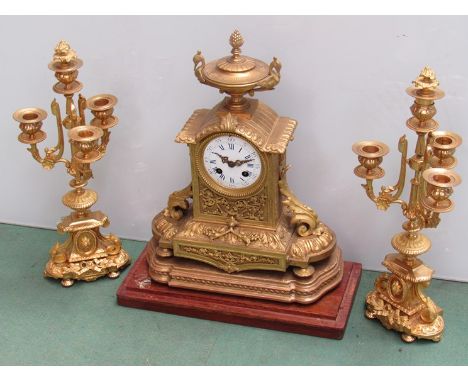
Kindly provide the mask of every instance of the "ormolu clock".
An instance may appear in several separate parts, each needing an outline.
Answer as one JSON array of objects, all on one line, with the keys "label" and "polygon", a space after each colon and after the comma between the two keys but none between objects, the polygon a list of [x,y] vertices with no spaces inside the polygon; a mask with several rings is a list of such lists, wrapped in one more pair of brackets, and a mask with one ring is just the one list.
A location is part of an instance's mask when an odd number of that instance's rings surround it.
[{"label": "ormolu clock", "polygon": [[286,149],[293,136],[297,121],[280,116],[263,102],[245,96],[253,96],[255,92],[273,89],[279,83],[281,64],[276,58],[269,64],[241,54],[242,36],[236,30],[230,37],[231,55],[206,64],[200,51],[193,57],[195,75],[201,83],[217,88],[228,96],[211,109],[199,109],[194,112],[176,138],[176,142],[188,144],[190,152],[192,180],[187,187],[170,195],[167,207],[154,218],[152,225],[153,235],[148,252],[149,273],[153,280],[171,286],[288,302],[311,303],[338,284],[343,275],[343,262],[334,232],[322,222],[311,208],[299,202],[290,190],[286,178]]}]

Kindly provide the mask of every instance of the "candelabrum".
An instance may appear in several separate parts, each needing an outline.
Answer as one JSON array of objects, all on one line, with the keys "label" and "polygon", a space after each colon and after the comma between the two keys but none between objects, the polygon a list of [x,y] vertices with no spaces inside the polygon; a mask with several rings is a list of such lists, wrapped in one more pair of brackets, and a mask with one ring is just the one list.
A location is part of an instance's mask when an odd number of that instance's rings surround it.
[{"label": "candelabrum", "polygon": [[[382,264],[391,272],[380,274],[376,280],[374,289],[366,296],[366,316],[371,319],[377,318],[387,329],[393,329],[401,333],[402,340],[412,342],[417,338],[440,341],[444,328],[444,321],[442,317],[442,309],[423,293],[423,289],[429,286],[433,271],[417,257],[430,249],[431,241],[420,231],[425,228],[436,228],[440,221],[439,214],[453,210],[453,203],[450,199],[454,187],[460,183],[461,179],[452,169],[457,162],[453,155],[462,140],[456,133],[437,130],[439,125],[433,118],[436,113],[434,101],[442,98],[445,93],[438,88],[439,84],[432,69],[425,67],[406,93],[416,99],[410,109],[413,115],[405,124],[417,134],[417,141],[414,155],[407,160],[407,140],[405,136],[400,137],[398,148],[401,154],[401,167],[398,181],[395,186],[383,186],[377,196],[374,192],[373,181],[384,176],[384,170],[379,166],[389,150],[385,144],[377,141],[362,141],[353,145],[353,152],[357,154],[360,165],[355,168],[354,175],[367,180],[363,186],[367,195],[376,205],[378,209],[385,210],[392,204],[400,204],[406,220],[402,226],[404,231],[393,236],[391,243],[397,253],[387,255]],[[405,183],[407,165],[414,171],[408,203],[400,199]]]},{"label": "candelabrum", "polygon": [[[69,183],[72,189],[63,196],[62,203],[74,211],[63,218],[57,226],[57,230],[68,235],[65,242],[55,244],[50,251],[50,257],[43,275],[61,280],[62,286],[69,287],[77,280],[92,281],[105,275],[111,278],[118,277],[121,269],[130,263],[130,258],[121,245],[119,238],[111,234],[107,235],[100,234],[100,227],[107,227],[110,223],[108,217],[100,211],[89,210],[97,202],[97,193],[91,189],[85,188],[89,180],[93,175],[90,165],[104,156],[110,135],[110,130],[118,123],[118,119],[113,113],[117,98],[108,94],[101,94],[86,100],[80,93],[75,107],[74,97],[84,86],[77,80],[78,70],[83,63],[65,40],[60,42],[56,47],[52,61],[49,65],[58,81],[52,88],[56,93],[64,95],[66,103],[65,116],[63,120],[58,102],[54,99],[51,104],[51,111],[56,120],[58,135],[58,144],[51,148],[45,148],[44,156],[41,156],[37,144],[46,139],[46,134],[42,129],[42,125],[47,116],[47,112],[39,108],[26,108],[17,110],[12,116],[19,124],[21,132],[18,138],[19,142],[30,145],[28,149],[34,159],[46,169],[51,169],[59,162],[64,164],[67,171],[73,178]],[[70,160],[64,159],[64,129],[67,129],[71,152]],[[94,117],[87,126],[85,119],[85,109],[90,110]]]}]

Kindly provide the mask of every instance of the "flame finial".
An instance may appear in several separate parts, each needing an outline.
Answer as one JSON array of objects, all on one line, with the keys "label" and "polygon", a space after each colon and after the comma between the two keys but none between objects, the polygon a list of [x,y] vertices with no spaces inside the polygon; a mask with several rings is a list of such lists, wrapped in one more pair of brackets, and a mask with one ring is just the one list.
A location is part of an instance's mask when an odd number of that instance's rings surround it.
[{"label": "flame finial", "polygon": [[72,61],[77,59],[77,57],[76,52],[72,49],[67,41],[63,40],[61,40],[57,45],[55,48],[53,57],[52,61],[55,63],[65,64],[69,64]]},{"label": "flame finial", "polygon": [[242,36],[238,30],[236,29],[230,36],[229,42],[233,49],[231,50],[232,56],[233,54],[232,59],[235,60],[240,56],[241,51],[240,47],[244,44],[244,40]]},{"label": "flame finial", "polygon": [[439,83],[439,82],[436,77],[435,73],[430,67],[426,66],[425,66],[418,77],[412,82],[415,87],[423,91],[426,90],[434,90],[438,87]]}]

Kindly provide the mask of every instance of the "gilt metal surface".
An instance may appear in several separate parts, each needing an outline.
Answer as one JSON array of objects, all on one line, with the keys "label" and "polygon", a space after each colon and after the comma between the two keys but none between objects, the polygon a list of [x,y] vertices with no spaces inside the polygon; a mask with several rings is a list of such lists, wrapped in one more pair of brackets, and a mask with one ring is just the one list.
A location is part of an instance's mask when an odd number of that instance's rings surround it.
[{"label": "gilt metal surface", "polygon": [[[80,93],[75,104],[74,96],[84,87],[82,83],[77,81],[78,69],[84,64],[66,41],[60,41],[56,47],[49,69],[53,70],[58,81],[52,88],[56,93],[64,95],[66,102],[64,119],[58,103],[54,98],[51,105],[51,112],[55,116],[58,134],[58,144],[51,148],[45,148],[45,156],[41,155],[36,144],[46,139],[46,134],[42,129],[42,121],[46,119],[48,113],[38,108],[26,108],[18,110],[12,116],[17,121],[22,132],[17,139],[21,142],[29,145],[28,152],[46,169],[52,169],[58,163],[63,163],[68,173],[73,179],[69,182],[72,189],[63,196],[62,203],[74,211],[62,219],[57,226],[58,231],[67,235],[65,242],[55,244],[50,251],[50,257],[44,271],[45,276],[61,280],[63,286],[70,287],[77,280],[91,281],[106,275],[111,278],[117,278],[121,269],[130,263],[130,258],[122,247],[119,239],[114,234],[102,235],[99,228],[109,226],[109,220],[103,212],[89,210],[97,202],[97,193],[90,189],[85,188],[93,174],[91,164],[102,158],[105,154],[110,135],[110,129],[117,124],[118,118],[112,115],[117,99],[114,95],[101,94],[86,100]],[[71,159],[64,159],[65,146],[64,129],[68,131],[68,140],[70,144]],[[90,109],[95,118],[87,125],[85,118],[85,109]]]},{"label": "gilt metal surface", "polygon": [[[405,136],[400,138],[398,148],[401,154],[401,163],[399,179],[395,186],[383,186],[377,196],[374,192],[373,181],[383,176],[384,172],[380,166],[384,155],[388,153],[388,148],[385,144],[374,141],[362,141],[353,145],[353,151],[357,154],[360,165],[353,170],[357,176],[367,180],[363,186],[367,195],[380,210],[387,210],[391,204],[399,204],[406,219],[403,225],[404,231],[393,236],[391,243],[397,253],[387,255],[383,264],[391,272],[382,274],[376,280],[374,289],[366,297],[366,317],[378,319],[386,328],[399,331],[404,342],[412,342],[418,338],[439,341],[444,330],[442,311],[423,291],[431,281],[433,271],[417,257],[431,249],[431,240],[420,231],[425,228],[436,228],[440,221],[439,214],[450,211],[453,207],[453,202],[449,199],[455,186],[460,183],[460,177],[452,169],[457,162],[453,156],[456,148],[461,144],[461,139],[456,133],[435,131],[440,126],[433,118],[437,112],[434,101],[443,97],[445,93],[438,88],[439,83],[432,69],[425,67],[407,91],[415,100],[410,109],[413,115],[406,123],[407,127],[417,134],[415,153],[411,158],[407,158],[407,140]],[[404,188],[407,164],[414,171],[408,202],[400,198]]]},{"label": "gilt metal surface", "polygon": [[[149,267],[153,280],[174,286],[288,302],[311,303],[339,283],[343,272],[343,260],[333,231],[321,221],[313,209],[300,202],[291,190],[286,179],[286,150],[297,124],[295,120],[281,116],[259,100],[245,98],[261,90],[271,90],[279,83],[281,66],[275,57],[270,65],[240,53],[243,39],[237,30],[230,37],[231,55],[206,64],[200,51],[194,56],[195,74],[201,83],[215,87],[229,96],[211,109],[196,110],[176,137],[176,142],[188,144],[190,153],[192,180],[189,186],[170,195],[167,208],[155,216],[152,226],[153,237],[148,256]],[[226,136],[246,141],[253,147],[261,172],[253,183],[245,186],[227,188],[205,168],[204,150],[217,138]],[[232,168],[248,170],[249,157],[240,157],[239,151],[213,152],[213,162]]]}]

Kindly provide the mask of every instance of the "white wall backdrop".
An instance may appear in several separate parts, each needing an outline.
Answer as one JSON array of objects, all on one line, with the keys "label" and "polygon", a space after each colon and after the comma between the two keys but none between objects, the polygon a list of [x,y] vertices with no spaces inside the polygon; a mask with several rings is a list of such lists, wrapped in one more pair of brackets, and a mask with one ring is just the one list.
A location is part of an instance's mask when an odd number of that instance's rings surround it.
[{"label": "white wall backdrop", "polygon": [[[61,197],[68,189],[68,176],[61,165],[51,171],[43,170],[16,139],[19,131],[10,114],[19,107],[36,106],[49,110],[53,97],[60,98],[50,89],[56,80],[47,67],[55,45],[61,39],[68,40],[84,61],[79,78],[85,85],[83,93],[86,97],[108,91],[120,98],[116,112],[121,124],[113,131],[106,157],[94,166],[95,178],[89,186],[99,192],[100,199],[95,207],[104,210],[111,219],[111,231],[125,238],[147,240],[151,237],[150,221],[164,207],[169,193],[186,185],[190,178],[187,147],[174,143],[174,137],[195,108],[212,107],[221,97],[215,89],[200,85],[193,74],[192,55],[200,48],[208,61],[229,54],[228,36],[238,27],[246,40],[242,52],[268,62],[276,55],[283,64],[281,82],[275,91],[257,95],[283,115],[299,120],[294,141],[289,145],[288,160],[292,166],[288,181],[298,196],[317,211],[322,219],[336,231],[346,259],[361,262],[366,269],[384,269],[380,264],[385,254],[391,252],[390,237],[401,230],[403,219],[398,205],[383,214],[366,197],[353,171],[357,159],[351,151],[352,142],[366,138],[383,140],[393,149],[383,162],[386,173],[385,184],[395,184],[399,165],[397,142],[400,135],[407,134],[413,150],[416,135],[404,127],[412,100],[404,91],[425,64],[433,67],[447,96],[437,104],[441,129],[455,131],[466,138],[466,143],[458,151],[458,172],[467,180],[468,19],[464,17],[1,17],[0,22],[1,57],[0,64],[0,167],[2,183],[0,189],[0,222],[53,228],[60,217],[69,213],[61,203]],[[444,216],[438,229],[426,231],[433,242],[432,249],[423,260],[436,269],[436,277],[468,281],[468,265],[466,244],[468,205],[465,183],[454,191],[455,211]],[[50,117],[44,126],[49,136],[46,145],[54,146],[56,137],[54,119]]]}]

